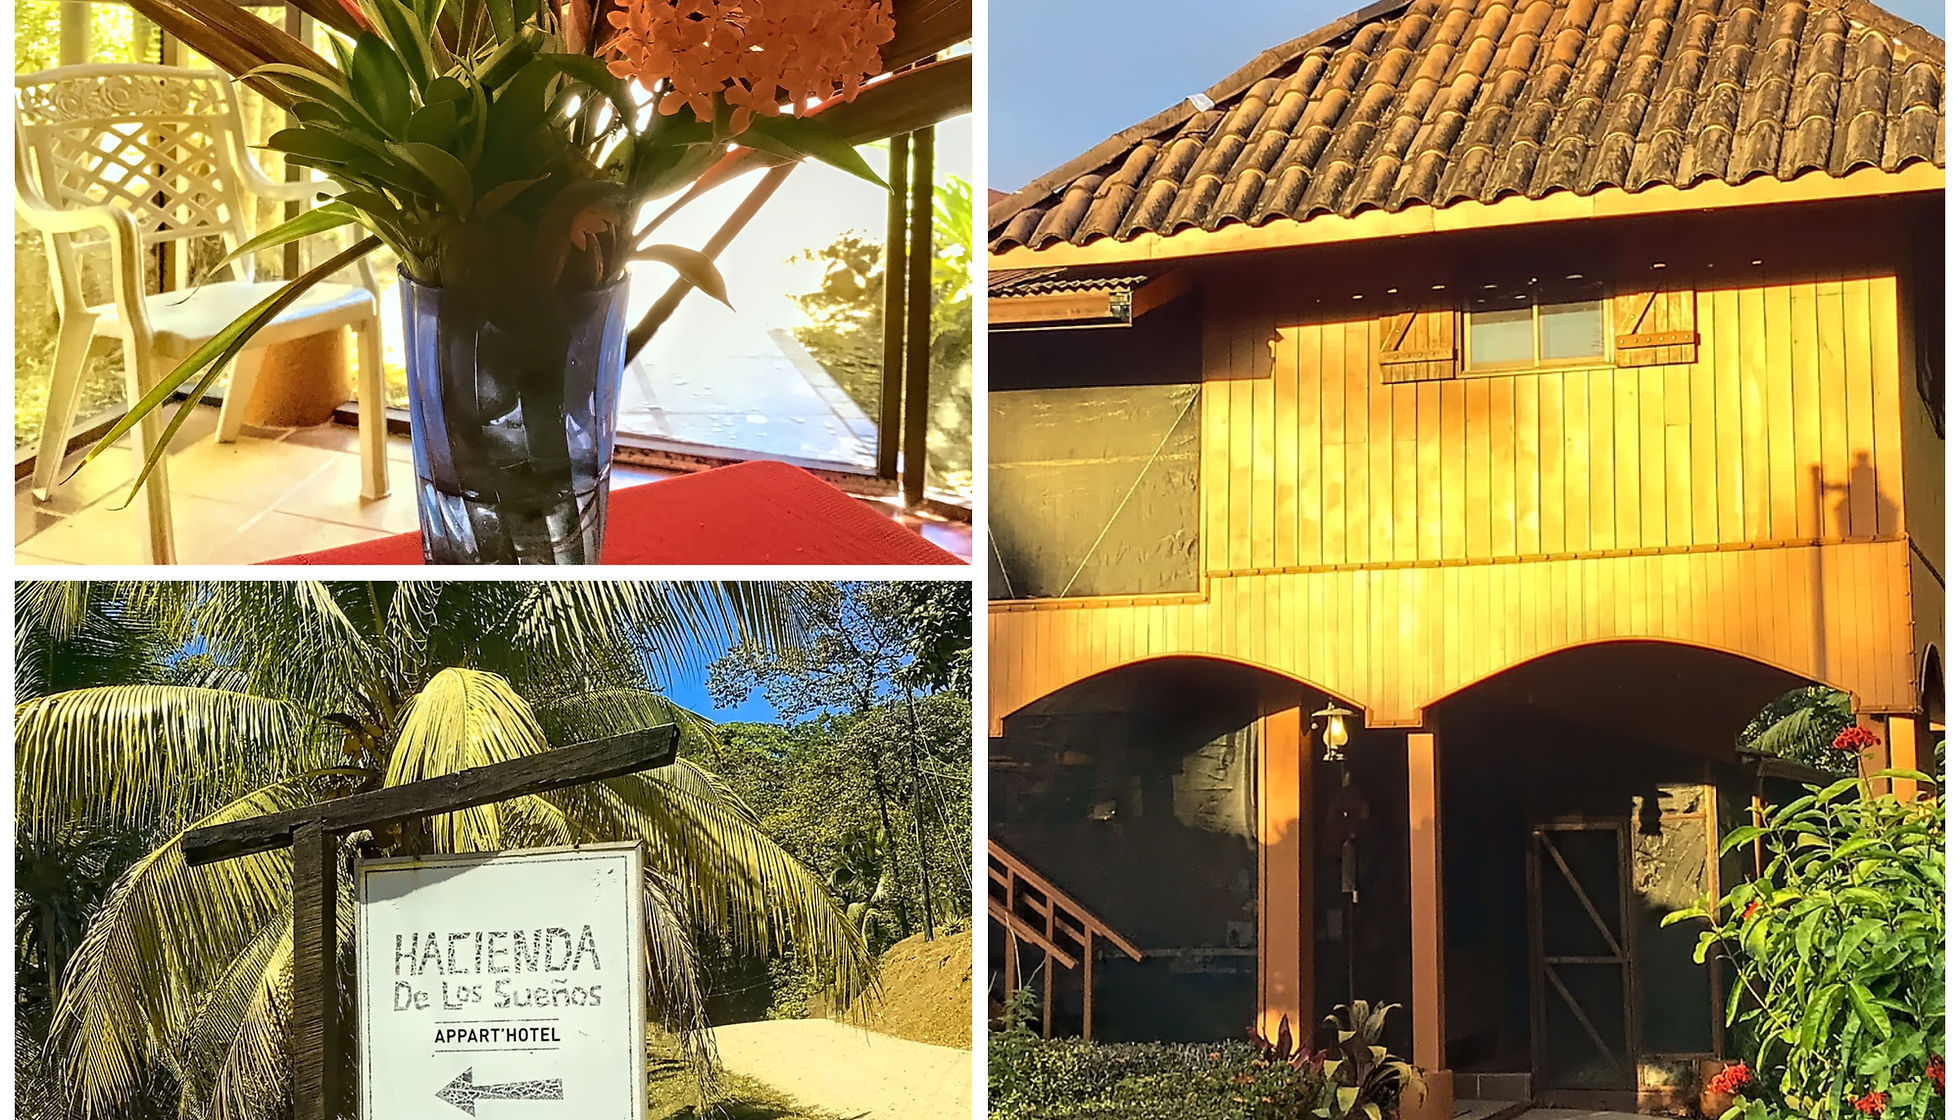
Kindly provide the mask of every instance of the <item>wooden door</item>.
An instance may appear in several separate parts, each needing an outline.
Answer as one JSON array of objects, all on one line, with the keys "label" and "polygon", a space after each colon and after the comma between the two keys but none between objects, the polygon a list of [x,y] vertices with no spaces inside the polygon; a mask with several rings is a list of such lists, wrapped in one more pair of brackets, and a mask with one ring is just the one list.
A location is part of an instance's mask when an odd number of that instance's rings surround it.
[{"label": "wooden door", "polygon": [[1530,913],[1534,1091],[1548,1102],[1585,1107],[1615,1107],[1631,1103],[1635,1086],[1638,992],[1634,960],[1628,827],[1625,821],[1579,821],[1541,824],[1533,828],[1527,859],[1527,882]]}]

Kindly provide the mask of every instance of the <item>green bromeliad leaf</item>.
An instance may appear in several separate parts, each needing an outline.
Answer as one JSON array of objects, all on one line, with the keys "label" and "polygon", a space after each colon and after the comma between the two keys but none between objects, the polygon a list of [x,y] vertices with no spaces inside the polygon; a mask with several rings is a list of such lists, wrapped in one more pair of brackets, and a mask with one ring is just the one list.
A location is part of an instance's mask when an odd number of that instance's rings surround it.
[{"label": "green bromeliad leaf", "polygon": [[[639,245],[651,228],[633,229],[643,205],[699,179],[738,142],[784,160],[817,159],[883,187],[882,181],[856,149],[813,119],[756,117],[745,136],[730,136],[725,105],[716,121],[700,120],[687,108],[668,116],[599,58],[566,50],[554,8],[537,0],[464,0],[445,11],[445,0],[356,0],[365,27],[356,34],[326,33],[337,72],[275,62],[240,75],[270,83],[291,98],[294,123],[265,142],[294,166],[317,170],[335,185],[333,201],[252,237],[233,258],[345,226],[360,224],[369,236],[253,307],[165,375],[90,453],[90,460],[176,394],[202,395],[259,331],[310,287],[384,243],[418,282],[435,286],[476,285],[497,300],[521,301],[555,288],[578,290],[616,281],[635,260],[662,262],[714,299],[727,303],[726,287],[709,256],[678,245]],[[159,459],[152,454],[136,482],[139,489]],[[166,428],[173,433],[187,417],[181,409]]]}]

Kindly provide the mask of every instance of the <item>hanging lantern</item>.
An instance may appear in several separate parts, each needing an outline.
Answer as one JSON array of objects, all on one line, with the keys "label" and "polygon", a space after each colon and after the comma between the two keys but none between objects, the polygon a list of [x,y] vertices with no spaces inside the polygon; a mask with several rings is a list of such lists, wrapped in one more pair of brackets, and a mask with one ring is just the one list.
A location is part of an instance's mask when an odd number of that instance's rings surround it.
[{"label": "hanging lantern", "polygon": [[1328,706],[1314,713],[1311,718],[1322,723],[1321,735],[1324,748],[1323,762],[1342,762],[1345,758],[1343,750],[1350,739],[1346,721],[1356,713],[1331,700]]}]

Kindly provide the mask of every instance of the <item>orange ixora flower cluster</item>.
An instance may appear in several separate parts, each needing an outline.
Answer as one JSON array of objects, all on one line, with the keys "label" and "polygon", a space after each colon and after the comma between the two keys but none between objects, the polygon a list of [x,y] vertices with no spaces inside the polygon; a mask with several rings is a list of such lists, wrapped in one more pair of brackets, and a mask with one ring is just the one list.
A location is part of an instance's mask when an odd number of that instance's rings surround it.
[{"label": "orange ixora flower cluster", "polygon": [[746,129],[753,115],[777,116],[785,109],[800,114],[812,99],[824,100],[840,90],[847,101],[855,96],[865,79],[882,71],[879,48],[894,37],[892,0],[628,0],[608,17],[618,32],[611,42],[613,72],[662,90],[659,111],[672,115],[685,103],[700,120],[713,120],[717,95],[733,108],[731,127],[736,134]]}]

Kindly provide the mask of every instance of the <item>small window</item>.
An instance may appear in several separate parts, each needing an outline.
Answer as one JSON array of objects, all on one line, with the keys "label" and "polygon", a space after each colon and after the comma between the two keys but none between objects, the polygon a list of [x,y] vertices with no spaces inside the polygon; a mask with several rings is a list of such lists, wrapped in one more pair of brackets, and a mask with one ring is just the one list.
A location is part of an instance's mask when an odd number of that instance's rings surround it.
[{"label": "small window", "polygon": [[1555,292],[1535,287],[1521,290],[1480,292],[1465,310],[1466,367],[1469,371],[1537,368],[1603,363],[1608,356],[1606,310],[1603,292],[1567,289]]}]

